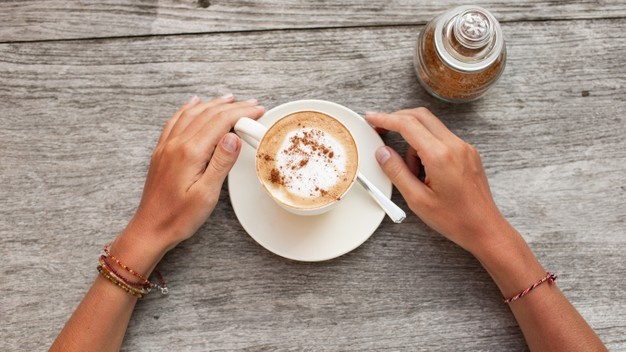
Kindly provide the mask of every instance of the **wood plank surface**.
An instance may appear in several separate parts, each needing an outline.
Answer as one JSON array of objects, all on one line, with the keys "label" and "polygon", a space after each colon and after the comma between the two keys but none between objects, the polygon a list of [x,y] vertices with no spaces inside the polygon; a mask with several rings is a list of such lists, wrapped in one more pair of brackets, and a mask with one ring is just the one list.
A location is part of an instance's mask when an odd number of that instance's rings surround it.
[{"label": "wood plank surface", "polygon": [[[626,120],[625,22],[620,19],[504,23],[509,57],[504,76],[486,98],[468,105],[448,105],[425,94],[416,81],[412,66],[412,49],[421,26],[404,26],[276,31],[0,44],[0,259],[0,337],[0,351],[46,350],[93,281],[100,249],[126,225],[138,202],[151,151],[162,126],[175,109],[195,93],[207,97],[231,91],[239,98],[257,97],[268,108],[300,97],[332,100],[362,113],[367,110],[391,110],[423,105],[442,118],[453,131],[480,149],[495,197],[504,214],[522,232],[545,267],[561,275],[557,283],[612,351],[626,351],[626,265],[623,254],[626,250]],[[244,232],[233,213],[225,186],[217,209],[198,234],[168,254],[160,266],[172,289],[169,297],[149,296],[136,307],[124,344],[124,351],[378,351],[518,351],[527,349],[520,331],[485,270],[467,253],[430,230],[413,214],[399,226],[385,219],[373,236],[354,252],[325,263],[302,263],[285,260],[264,250]],[[392,132],[384,140],[401,152],[407,147],[400,137]],[[397,191],[392,199],[408,210]]]},{"label": "wood plank surface", "polygon": [[[286,1],[264,0],[162,0],[156,1],[138,0],[49,0],[45,1],[27,0],[2,0],[0,4],[0,42],[150,35],[283,29],[395,25],[413,25],[422,24],[448,9],[465,4],[477,4],[468,0],[445,0],[427,3],[413,0],[391,0],[383,1],[361,0],[290,0]],[[490,1],[480,2],[481,6],[491,10],[500,21],[585,19],[626,17],[626,7],[623,0],[588,1],[584,0],[565,1],[555,0],[525,0],[521,1]]]}]

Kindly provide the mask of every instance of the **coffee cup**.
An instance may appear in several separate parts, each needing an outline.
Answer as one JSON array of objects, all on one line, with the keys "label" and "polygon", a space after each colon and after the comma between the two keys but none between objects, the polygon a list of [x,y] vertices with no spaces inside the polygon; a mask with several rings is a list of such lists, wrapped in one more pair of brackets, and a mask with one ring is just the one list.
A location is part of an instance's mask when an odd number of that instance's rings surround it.
[{"label": "coffee cup", "polygon": [[337,206],[348,193],[357,179],[359,163],[358,150],[355,139],[347,127],[336,118],[326,113],[313,110],[304,110],[289,113],[275,121],[271,126],[267,127],[252,119],[243,117],[236,123],[234,130],[244,141],[256,149],[255,166],[257,177],[265,191],[279,206],[292,213],[300,215],[318,215],[328,211]]}]

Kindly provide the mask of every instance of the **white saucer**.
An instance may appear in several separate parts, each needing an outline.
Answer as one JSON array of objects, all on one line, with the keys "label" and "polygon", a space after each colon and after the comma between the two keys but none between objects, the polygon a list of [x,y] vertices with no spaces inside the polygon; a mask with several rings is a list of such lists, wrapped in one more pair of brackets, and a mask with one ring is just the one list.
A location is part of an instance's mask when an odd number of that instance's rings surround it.
[{"label": "white saucer", "polygon": [[[256,175],[255,168],[255,150],[244,142],[241,153],[228,178],[229,195],[236,215],[243,227],[252,238],[269,251],[286,258],[299,261],[322,261],[338,257],[358,247],[368,239],[381,223],[385,213],[361,186],[357,184],[335,209],[318,216],[300,216],[289,213],[276,204],[263,189]],[[302,100],[283,104],[267,112],[258,121],[266,126],[270,125],[281,117],[296,111],[307,110],[315,110],[334,116],[349,128],[356,140],[358,146],[360,162],[360,171],[388,197],[392,196],[392,184],[380,168],[374,156],[376,149],[384,144],[380,137],[362,117],[353,111],[335,103],[319,100]]]}]

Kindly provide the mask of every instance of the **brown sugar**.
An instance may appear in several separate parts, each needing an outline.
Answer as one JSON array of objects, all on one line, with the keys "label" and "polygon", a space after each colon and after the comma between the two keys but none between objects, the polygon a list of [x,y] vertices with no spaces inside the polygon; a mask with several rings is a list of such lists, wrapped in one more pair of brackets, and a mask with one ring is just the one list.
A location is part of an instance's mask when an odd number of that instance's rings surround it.
[{"label": "brown sugar", "polygon": [[[439,48],[436,44],[435,31],[438,30],[435,22],[443,20],[441,18],[437,18],[427,24],[420,35],[417,45],[414,62],[418,78],[426,90],[433,95],[447,101],[454,102],[465,102],[479,99],[496,82],[504,69],[506,54],[504,46],[493,62],[487,61],[487,55],[493,59],[494,47],[489,43],[482,47],[474,48],[465,46],[458,40],[453,31],[442,34],[443,42]],[[450,56],[454,60],[458,60],[456,65],[462,65],[467,64],[467,68],[451,67],[450,62]],[[486,66],[477,68],[476,63],[486,62]],[[454,10],[443,15],[444,18]],[[445,60],[442,59],[442,55],[449,58]],[[494,41],[503,39],[494,37]],[[446,55],[441,54],[444,50]]]},{"label": "brown sugar", "polygon": [[499,75],[503,61],[499,60],[493,65],[484,70],[475,73],[461,72],[450,67],[443,62],[437,53],[434,43],[434,28],[431,27],[425,34],[423,47],[424,51],[423,58],[423,65],[428,67],[428,72],[422,72],[419,77],[422,82],[436,95],[445,99],[456,100],[473,100],[481,96],[492,81]]}]

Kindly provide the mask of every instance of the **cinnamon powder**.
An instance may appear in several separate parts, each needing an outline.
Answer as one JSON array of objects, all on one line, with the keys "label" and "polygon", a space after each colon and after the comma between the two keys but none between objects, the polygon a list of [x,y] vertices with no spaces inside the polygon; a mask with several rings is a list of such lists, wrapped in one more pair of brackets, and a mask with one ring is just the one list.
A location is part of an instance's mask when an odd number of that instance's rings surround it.
[{"label": "cinnamon powder", "polygon": [[[292,171],[306,166],[310,160],[311,154],[303,149],[302,146],[309,146],[313,152],[319,156],[325,157],[327,165],[331,163],[331,160],[334,156],[334,152],[326,145],[319,143],[318,139],[325,133],[319,130],[311,130],[309,131],[304,131],[302,136],[295,135],[290,138],[290,146],[282,152],[292,156],[299,156],[301,157],[299,162],[295,163],[289,167]],[[284,186],[287,182],[285,177],[281,171],[275,168],[270,171],[269,181],[275,184]],[[316,188],[316,191],[319,191],[322,196],[326,196],[329,192],[323,189]],[[263,157],[266,161],[274,159],[270,156],[266,154]]]}]

